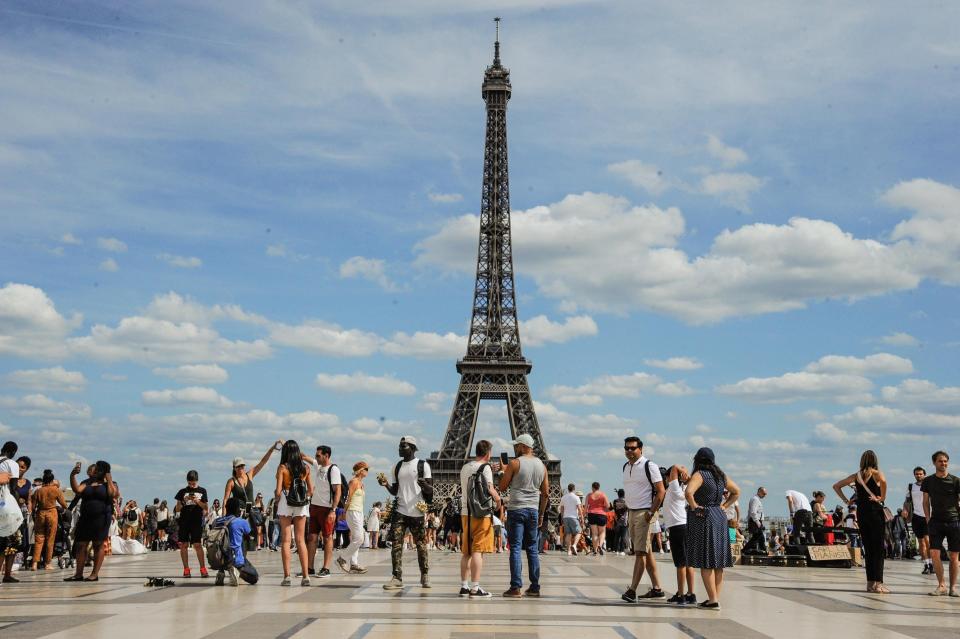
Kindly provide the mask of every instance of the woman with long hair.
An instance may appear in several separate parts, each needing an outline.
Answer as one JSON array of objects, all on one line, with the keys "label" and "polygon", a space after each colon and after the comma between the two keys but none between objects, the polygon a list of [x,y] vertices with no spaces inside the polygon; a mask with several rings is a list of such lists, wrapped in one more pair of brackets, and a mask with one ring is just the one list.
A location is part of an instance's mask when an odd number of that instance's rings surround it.
[{"label": "woman with long hair", "polygon": [[[340,554],[336,561],[340,568],[346,572],[356,574],[366,573],[367,569],[360,565],[359,560],[360,549],[364,540],[364,498],[365,494],[363,482],[369,471],[368,462],[360,461],[353,465],[353,476],[348,485],[348,493],[345,511],[345,517],[350,533],[350,543]],[[349,562],[344,556],[349,557]]]},{"label": "woman with long hair", "polygon": [[[695,454],[693,469],[685,490],[685,497],[688,507],[687,525],[685,541],[686,566],[700,569],[708,599],[697,606],[702,609],[719,610],[720,606],[719,599],[722,587],[724,569],[733,565],[729,539],[728,524],[725,509],[737,501],[740,492],[738,486],[716,465],[714,452],[709,448],[703,447]],[[721,499],[725,489],[729,491],[727,500]]]},{"label": "woman with long hair", "polygon": [[256,539],[256,546],[257,550],[262,549],[267,538],[266,531],[266,520],[265,516],[266,508],[264,502],[262,493],[258,492],[254,500],[250,515],[250,520],[252,528],[252,534]]},{"label": "woman with long hair", "polygon": [[[81,463],[77,462],[71,472],[70,478],[71,488],[80,499],[80,517],[75,530],[76,558],[76,573],[63,581],[98,581],[100,571],[104,558],[105,551],[104,542],[108,539],[114,508],[114,501],[118,494],[117,486],[112,478],[110,464],[101,460],[94,463],[95,469],[91,476],[82,482],[76,481],[81,469]],[[84,580],[83,573],[88,553],[88,543],[93,545],[94,561],[92,573]]]},{"label": "woman with long hair", "polygon": [[62,491],[56,483],[52,470],[44,469],[42,479],[42,486],[33,493],[33,501],[35,505],[34,515],[35,547],[32,569],[36,570],[43,556],[45,569],[53,570],[52,560],[58,522],[58,514],[57,505],[65,509],[67,505]]},{"label": "woman with long hair", "polygon": [[[301,586],[309,586],[308,561],[305,531],[313,489],[312,477],[305,464],[299,446],[295,440],[287,440],[282,446],[280,463],[276,473],[275,496],[281,528],[281,556],[284,575],[280,586],[290,586],[291,532],[295,537],[302,573]],[[295,483],[303,482],[306,486],[306,501],[301,505],[292,505],[288,503],[288,496]]]},{"label": "woman with long hair", "polygon": [[[885,476],[879,469],[878,457],[874,451],[866,449],[861,456],[858,471],[835,483],[832,488],[845,504],[849,505],[856,502],[857,524],[863,547],[868,592],[886,594],[891,591],[883,584],[884,552],[884,535],[887,527],[884,512],[884,501],[886,496],[887,484]],[[849,498],[844,494],[843,487],[854,486],[854,495]]]},{"label": "woman with long hair", "polygon": [[592,555],[603,554],[607,520],[606,513],[611,507],[609,500],[605,494],[601,491],[599,482],[593,482],[591,491],[586,498],[586,509],[592,544]]},{"label": "woman with long hair", "polygon": [[[380,501],[374,503],[367,517],[366,528],[370,541],[370,550],[378,550],[380,528],[380,520],[382,504]],[[427,532],[428,536],[426,542],[429,548],[432,541],[430,534],[429,524]],[[428,512],[427,517],[428,524],[430,515]]]},{"label": "woman with long hair", "polygon": [[157,511],[157,537],[159,542],[158,547],[161,551],[166,549],[167,531],[170,521],[168,505],[166,500],[162,500]]}]

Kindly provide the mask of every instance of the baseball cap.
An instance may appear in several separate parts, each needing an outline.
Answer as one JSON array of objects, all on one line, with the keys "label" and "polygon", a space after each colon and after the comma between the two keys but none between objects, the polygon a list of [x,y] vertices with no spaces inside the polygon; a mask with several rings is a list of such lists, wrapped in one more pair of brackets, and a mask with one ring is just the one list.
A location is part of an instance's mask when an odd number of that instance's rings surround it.
[{"label": "baseball cap", "polygon": [[401,443],[406,443],[415,447],[417,447],[417,441],[415,437],[407,435],[408,436],[402,436],[400,440]]},{"label": "baseball cap", "polygon": [[526,433],[519,435],[516,439],[511,442],[511,444],[516,445],[524,445],[533,448],[534,446],[534,438],[529,434]]},{"label": "baseball cap", "polygon": [[239,466],[245,466],[245,462],[243,458],[241,457],[235,457],[233,460],[232,467],[235,468]]}]

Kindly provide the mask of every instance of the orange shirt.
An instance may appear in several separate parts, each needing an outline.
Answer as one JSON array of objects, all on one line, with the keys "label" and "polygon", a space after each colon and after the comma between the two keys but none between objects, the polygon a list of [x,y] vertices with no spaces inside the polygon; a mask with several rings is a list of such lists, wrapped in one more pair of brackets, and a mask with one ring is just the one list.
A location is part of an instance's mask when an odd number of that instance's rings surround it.
[{"label": "orange shirt", "polygon": [[58,503],[64,506],[66,506],[63,494],[60,488],[52,484],[40,487],[34,494],[34,499],[38,504],[39,510],[50,510],[56,508]]}]

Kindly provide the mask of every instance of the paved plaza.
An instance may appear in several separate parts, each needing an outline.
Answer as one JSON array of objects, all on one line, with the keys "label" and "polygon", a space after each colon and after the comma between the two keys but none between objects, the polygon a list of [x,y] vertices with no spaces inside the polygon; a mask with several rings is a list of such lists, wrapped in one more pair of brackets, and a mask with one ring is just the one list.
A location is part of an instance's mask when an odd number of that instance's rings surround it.
[{"label": "paved plaza", "polygon": [[[728,572],[720,613],[680,608],[665,603],[625,604],[618,597],[626,586],[632,558],[618,556],[571,558],[553,552],[543,557],[542,599],[468,601],[459,597],[458,556],[439,551],[431,552],[432,590],[420,589],[414,552],[406,552],[405,574],[409,585],[403,591],[385,592],[380,585],[389,578],[389,553],[382,551],[362,553],[371,571],[365,575],[337,574],[310,587],[280,587],[280,555],[262,551],[251,555],[263,578],[257,586],[213,587],[213,579],[180,579],[178,555],[172,551],[136,557],[109,557],[99,583],[63,584],[61,571],[17,573],[23,583],[0,586],[0,638],[9,639],[100,637],[243,637],[385,639],[393,637],[451,639],[543,638],[547,639],[630,638],[667,638],[746,639],[764,637],[960,637],[960,599],[927,596],[935,582],[921,575],[916,562],[887,562],[887,583],[897,594],[886,596],[865,593],[862,569],[736,567]],[[499,595],[508,585],[507,555],[489,555],[482,585]],[[173,577],[177,585],[160,589],[143,587],[148,575]],[[668,592],[675,581],[671,563],[663,554],[659,566]]]}]

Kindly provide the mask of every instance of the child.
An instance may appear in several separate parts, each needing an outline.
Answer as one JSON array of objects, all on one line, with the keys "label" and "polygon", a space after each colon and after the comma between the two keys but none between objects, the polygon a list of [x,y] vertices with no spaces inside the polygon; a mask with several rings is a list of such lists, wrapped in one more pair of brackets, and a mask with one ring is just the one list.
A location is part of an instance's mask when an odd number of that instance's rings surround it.
[{"label": "child", "polygon": [[229,576],[231,586],[239,586],[239,570],[246,562],[243,550],[244,537],[252,532],[248,521],[240,517],[240,503],[238,499],[231,497],[226,502],[224,516],[216,519],[212,524],[216,526],[225,524],[228,530],[228,538],[233,557],[232,563],[220,569],[217,575],[215,584],[219,586],[224,585],[225,569]]}]

